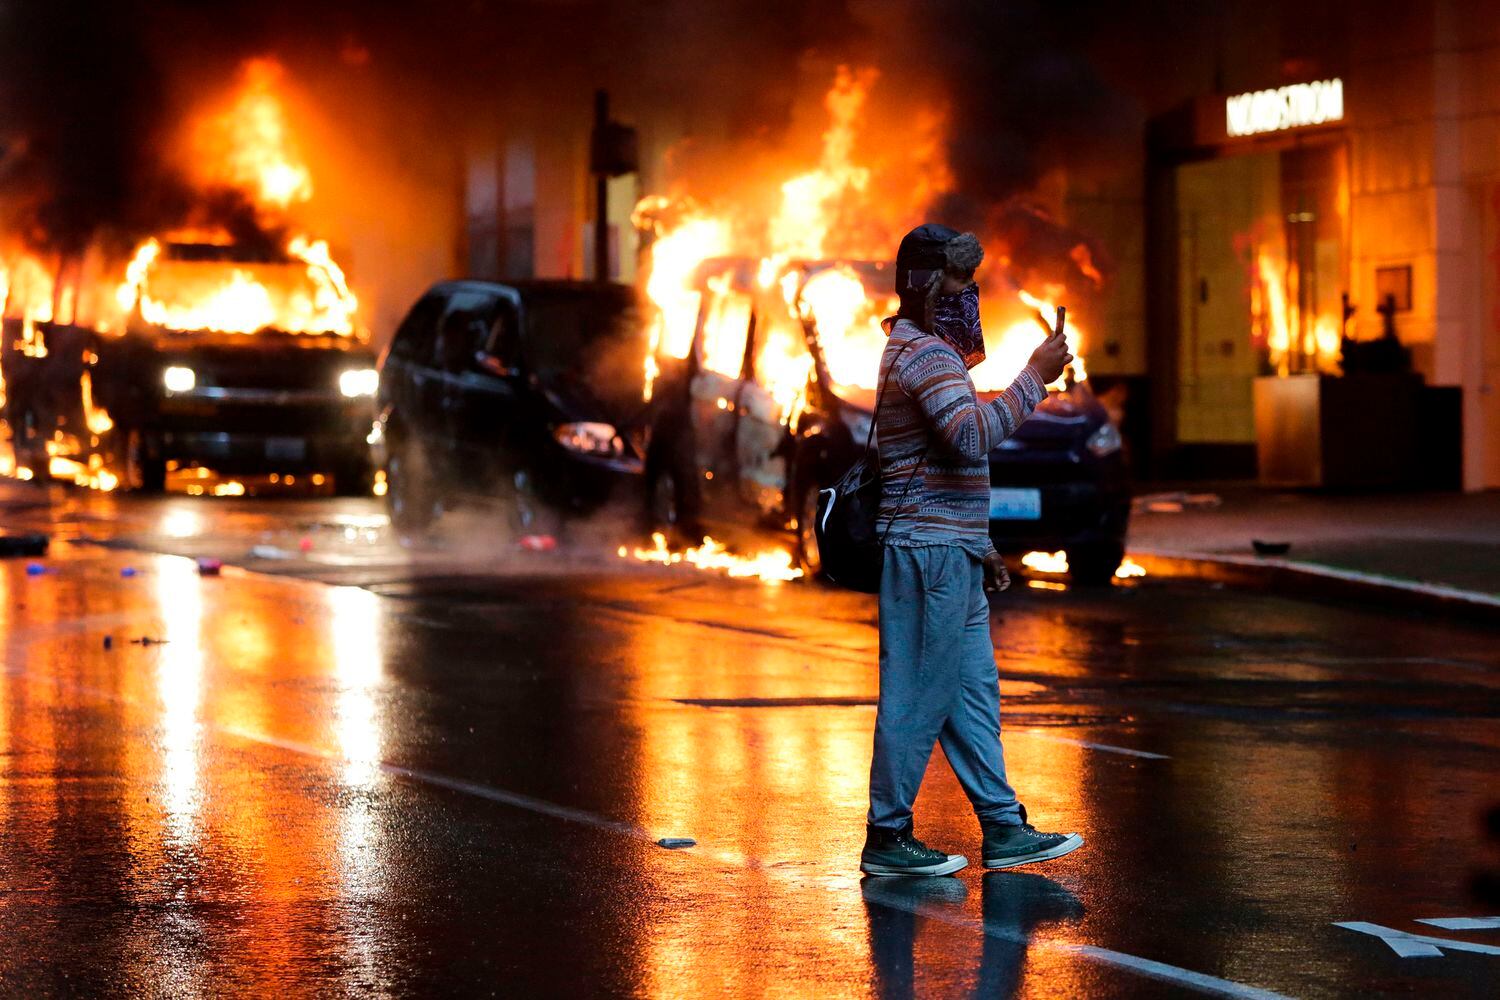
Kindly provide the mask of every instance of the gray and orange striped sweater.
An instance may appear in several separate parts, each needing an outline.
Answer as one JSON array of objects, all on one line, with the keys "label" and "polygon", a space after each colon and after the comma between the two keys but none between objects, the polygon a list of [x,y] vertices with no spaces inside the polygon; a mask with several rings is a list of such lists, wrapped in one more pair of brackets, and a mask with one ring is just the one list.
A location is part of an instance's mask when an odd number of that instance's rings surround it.
[{"label": "gray and orange striped sweater", "polygon": [[[978,559],[995,550],[989,536],[990,472],[988,454],[1026,419],[1047,393],[1036,369],[1028,364],[1005,391],[989,402],[980,403],[966,367],[953,347],[902,318],[893,327],[880,363],[880,385],[884,385],[893,363],[897,364],[879,406],[877,429],[882,488],[878,526],[891,546],[959,545]],[[921,460],[922,466],[912,480],[913,467]],[[900,501],[910,479],[910,489]]]}]

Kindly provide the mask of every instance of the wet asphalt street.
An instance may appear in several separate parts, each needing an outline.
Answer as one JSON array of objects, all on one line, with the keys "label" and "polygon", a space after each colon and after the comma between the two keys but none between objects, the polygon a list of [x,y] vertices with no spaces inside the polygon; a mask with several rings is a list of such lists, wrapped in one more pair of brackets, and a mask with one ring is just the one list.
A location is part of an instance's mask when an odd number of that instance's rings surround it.
[{"label": "wet asphalt street", "polygon": [[[618,560],[605,525],[574,533],[558,552],[521,552],[480,519],[449,527],[430,552],[396,546],[374,500],[139,500],[36,489],[6,503],[6,526],[46,525],[58,538],[41,574],[21,559],[0,560],[0,630],[7,648],[0,706],[0,989],[10,995],[968,996],[1487,996],[1500,994],[1500,908],[1473,895],[1470,879],[1500,862],[1480,817],[1500,796],[1500,632],[1477,625],[1153,580],[1097,591],[1017,588],[994,602],[1008,767],[1036,823],[1085,835],[1085,849],[1054,863],[987,875],[977,868],[978,827],[937,750],[917,811],[917,834],[977,862],[954,879],[863,881],[857,872],[876,691],[874,599],[804,584],[766,585]],[[238,563],[207,579],[184,554]],[[663,849],[666,837],[695,838],[694,848]],[[1421,920],[1488,917],[1444,928]]]}]

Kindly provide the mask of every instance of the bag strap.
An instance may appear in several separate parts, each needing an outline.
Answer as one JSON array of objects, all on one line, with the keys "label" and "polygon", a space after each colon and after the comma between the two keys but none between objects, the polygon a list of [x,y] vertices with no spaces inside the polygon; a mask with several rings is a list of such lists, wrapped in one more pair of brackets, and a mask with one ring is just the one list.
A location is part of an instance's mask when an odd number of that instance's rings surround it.
[{"label": "bag strap", "polygon": [[[915,343],[914,339],[903,346],[893,360],[878,392],[865,447],[866,455],[869,452],[877,422],[880,405],[885,391],[901,357]],[[884,545],[891,529],[898,517],[914,482],[916,476],[925,462],[926,455],[930,447],[930,443],[923,450],[907,479],[895,511],[886,526],[881,536],[881,544]],[[879,467],[877,454],[877,473]]]}]

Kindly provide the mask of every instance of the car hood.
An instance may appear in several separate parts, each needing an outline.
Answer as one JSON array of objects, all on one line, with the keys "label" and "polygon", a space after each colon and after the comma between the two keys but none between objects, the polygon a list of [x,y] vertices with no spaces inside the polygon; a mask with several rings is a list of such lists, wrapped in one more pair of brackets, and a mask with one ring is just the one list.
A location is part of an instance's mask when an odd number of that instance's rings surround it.
[{"label": "car hood", "polygon": [[551,377],[537,377],[536,381],[541,393],[552,410],[554,419],[560,421],[599,421],[621,426],[629,412],[625,400],[606,397],[577,377],[570,375],[555,375]]},{"label": "car hood", "polygon": [[1056,447],[1087,440],[1108,418],[1107,412],[1085,382],[1079,382],[1063,390],[1050,392],[1033,413],[1013,434],[1012,439],[1020,444],[1031,444]]}]

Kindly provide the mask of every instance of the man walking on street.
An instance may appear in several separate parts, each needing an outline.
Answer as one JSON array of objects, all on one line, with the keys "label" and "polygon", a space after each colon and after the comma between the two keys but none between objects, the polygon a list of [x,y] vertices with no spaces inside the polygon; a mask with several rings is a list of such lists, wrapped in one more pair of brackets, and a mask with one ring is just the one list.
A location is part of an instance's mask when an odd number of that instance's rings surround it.
[{"label": "man walking on street", "polygon": [[886,542],[879,600],[880,688],[871,772],[867,837],[860,868],[871,875],[948,875],[965,867],[968,859],[927,848],[913,833],[912,809],[935,742],[940,744],[982,824],[984,867],[1001,868],[1059,857],[1083,846],[1081,836],[1036,832],[1007,779],[999,733],[999,696],[986,593],[1009,587],[1006,570],[989,537],[989,453],[1027,418],[1072,359],[1060,330],[1046,339],[1011,385],[994,400],[980,404],[968,371],[985,357],[977,288],[972,278],[984,254],[975,236],[930,223],[907,233],[898,250],[896,273],[899,313],[885,322],[889,338],[881,360],[880,383],[886,387],[876,413],[882,488],[878,527]]}]

